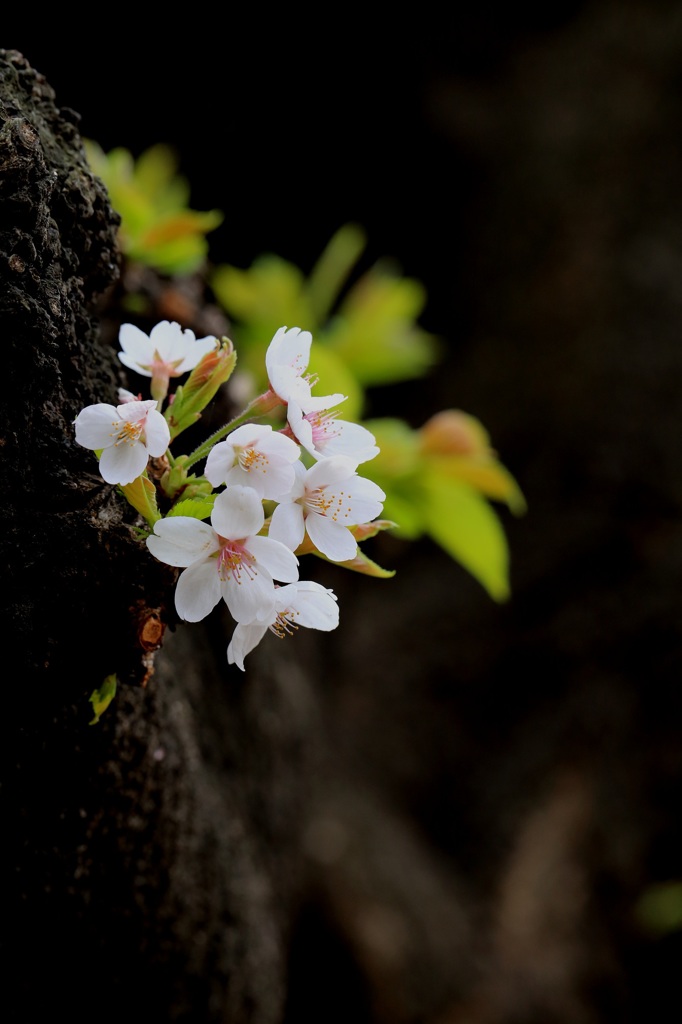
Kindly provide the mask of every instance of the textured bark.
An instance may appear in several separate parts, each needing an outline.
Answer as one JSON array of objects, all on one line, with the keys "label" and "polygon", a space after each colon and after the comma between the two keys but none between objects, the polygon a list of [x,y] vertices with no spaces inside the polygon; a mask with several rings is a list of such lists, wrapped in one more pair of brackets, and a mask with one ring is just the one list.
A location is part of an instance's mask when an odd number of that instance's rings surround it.
[{"label": "textured bark", "polygon": [[[88,169],[73,113],[56,108],[52,90],[18,53],[0,51],[0,273],[0,308],[5,344],[2,425],[4,497],[1,557],[6,568],[2,615],[11,670],[3,729],[3,959],[17,1021],[34,1021],[61,1005],[73,1020],[118,1020],[131,1012],[139,1019],[274,1022],[280,1019],[284,1000],[286,905],[294,885],[286,854],[296,813],[297,790],[290,780],[296,729],[290,726],[282,684],[263,674],[262,706],[253,705],[258,683],[245,691],[236,680],[227,699],[212,654],[212,638],[197,629],[190,650],[179,643],[152,685],[143,688],[159,638],[149,628],[172,622],[173,571],[151,558],[134,534],[135,512],[100,478],[91,454],[74,443],[72,422],[80,407],[116,398],[115,351],[100,331],[95,305],[117,280],[116,224],[103,187]],[[114,713],[91,729],[88,696],[112,672],[123,682]],[[220,641],[222,676],[227,666]]]}]

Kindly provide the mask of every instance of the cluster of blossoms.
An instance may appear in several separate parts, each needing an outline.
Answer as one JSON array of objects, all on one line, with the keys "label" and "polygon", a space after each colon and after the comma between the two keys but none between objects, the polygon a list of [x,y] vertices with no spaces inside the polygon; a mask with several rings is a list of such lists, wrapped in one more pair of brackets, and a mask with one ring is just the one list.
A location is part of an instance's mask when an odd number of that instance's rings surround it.
[{"label": "cluster of blossoms", "polygon": [[[299,581],[299,555],[313,553],[337,563],[350,563],[359,558],[358,539],[376,531],[385,495],[375,483],[357,473],[358,466],[379,454],[372,434],[363,426],[337,418],[336,407],[346,399],[344,395],[313,396],[314,380],[307,374],[312,338],[310,331],[283,327],[276,332],[265,355],[269,389],[190,455],[172,456],[170,446],[175,437],[194,422],[235,368],[236,354],[228,339],[201,338],[174,322],[162,321],[148,335],[130,323],[120,328],[121,363],[151,380],[149,401],[121,389],[118,406],[100,403],[84,408],[75,419],[75,441],[99,454],[99,469],[105,482],[117,485],[150,525],[145,544],[154,557],[181,570],[175,593],[176,612],[184,621],[200,621],[223,599],[236,624],[227,652],[228,662],[244,670],[244,660],[269,630],[282,638],[301,626],[329,631],[338,625],[338,606],[334,592],[312,581]],[[160,513],[150,472],[171,507],[165,516]],[[168,396],[170,379],[190,373],[187,383]],[[281,413],[282,427],[252,422]],[[190,467],[205,459],[203,476],[189,475]]]}]

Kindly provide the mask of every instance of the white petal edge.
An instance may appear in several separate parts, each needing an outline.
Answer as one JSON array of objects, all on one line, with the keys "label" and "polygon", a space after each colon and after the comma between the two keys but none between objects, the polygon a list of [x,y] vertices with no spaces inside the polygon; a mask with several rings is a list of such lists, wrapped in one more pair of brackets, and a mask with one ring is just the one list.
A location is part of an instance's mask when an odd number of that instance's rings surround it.
[{"label": "white petal edge", "polygon": [[286,502],[278,505],[273,511],[268,533],[269,537],[282,543],[293,552],[303,541],[305,534],[305,526],[303,509],[297,502]]},{"label": "white petal edge", "polygon": [[219,602],[221,595],[220,581],[217,569],[217,560],[210,558],[192,564],[181,573],[176,588],[175,599],[176,609],[180,617],[186,621],[195,622],[199,621],[207,616]]},{"label": "white petal edge", "polygon": [[217,536],[209,524],[191,517],[175,516],[158,521],[155,525],[153,534],[148,537],[146,543],[151,553],[159,560],[176,567],[185,567],[218,551],[220,546]]},{"label": "white petal edge", "polygon": [[268,625],[252,624],[241,624],[236,626],[227,649],[228,664],[235,664],[244,672],[244,659],[259,643],[267,631]]},{"label": "white petal edge", "polygon": [[311,540],[317,549],[333,562],[341,562],[353,559],[357,553],[357,542],[348,529],[316,514],[309,514],[306,520],[306,529]]},{"label": "white petal edge", "polygon": [[75,438],[78,444],[92,450],[98,450],[114,444],[115,436],[118,432],[120,420],[117,408],[110,404],[101,403],[88,406],[79,413],[74,422],[75,430]]},{"label": "white petal edge", "polygon": [[298,560],[289,547],[271,537],[254,536],[248,539],[244,546],[246,550],[253,554],[257,562],[265,568],[274,580],[290,583],[297,581],[299,576],[298,567]]},{"label": "white petal edge", "polygon": [[148,453],[146,448],[140,441],[131,445],[124,443],[105,448],[100,458],[99,469],[103,478],[107,483],[125,485],[132,482],[144,472],[148,462]]}]

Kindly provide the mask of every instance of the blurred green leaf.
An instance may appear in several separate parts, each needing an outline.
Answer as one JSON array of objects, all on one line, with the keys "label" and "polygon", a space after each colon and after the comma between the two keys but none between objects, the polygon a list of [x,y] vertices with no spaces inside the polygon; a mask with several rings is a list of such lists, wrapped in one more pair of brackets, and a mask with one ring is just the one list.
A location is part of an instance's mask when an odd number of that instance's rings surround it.
[{"label": "blurred green leaf", "polygon": [[92,169],[106,185],[113,207],[121,216],[119,242],[122,250],[128,258],[168,274],[187,274],[197,270],[206,259],[208,246],[205,236],[222,222],[223,216],[220,211],[197,212],[189,209],[189,185],[177,171],[178,163],[176,155],[170,147],[160,144],[149,148],[136,161],[128,150],[118,147],[107,154],[93,141],[85,140],[86,152]]},{"label": "blurred green leaf", "polygon": [[427,467],[420,481],[424,502],[423,511],[428,532],[449,554],[463,565],[484,587],[495,601],[504,601],[509,597],[508,562],[508,549],[505,535],[498,517],[485,499],[472,488],[458,481],[444,477],[433,467]]},{"label": "blurred green leaf", "polygon": [[492,457],[469,458],[460,456],[431,456],[428,461],[433,470],[444,478],[450,478],[470,485],[489,498],[506,503],[511,511],[517,515],[523,514],[527,508],[525,499],[516,481],[506,468]]},{"label": "blurred green leaf", "polygon": [[248,327],[250,338],[249,344],[260,344],[263,356],[273,334],[282,326],[298,326],[304,329],[311,329],[313,314],[305,294],[305,278],[301,270],[293,264],[276,255],[266,254],[257,258],[248,271],[224,264],[215,268],[211,281],[216,297],[231,318],[239,322],[241,331]]},{"label": "blurred green leaf", "polygon": [[645,930],[656,936],[660,936],[676,930],[682,929],[682,880],[650,885],[643,893],[635,907],[635,915],[638,922]]},{"label": "blurred green leaf", "polygon": [[329,317],[347,279],[361,255],[366,245],[366,236],[361,227],[349,223],[337,230],[321,255],[309,276],[306,286],[306,291],[315,326],[324,324]]},{"label": "blurred green leaf", "polygon": [[439,357],[439,348],[436,338],[418,326],[416,322],[426,303],[426,291],[420,283],[412,279],[402,277],[376,266],[350,289],[320,340],[331,347],[352,369],[359,381],[365,386],[382,385],[420,377],[435,365]]}]

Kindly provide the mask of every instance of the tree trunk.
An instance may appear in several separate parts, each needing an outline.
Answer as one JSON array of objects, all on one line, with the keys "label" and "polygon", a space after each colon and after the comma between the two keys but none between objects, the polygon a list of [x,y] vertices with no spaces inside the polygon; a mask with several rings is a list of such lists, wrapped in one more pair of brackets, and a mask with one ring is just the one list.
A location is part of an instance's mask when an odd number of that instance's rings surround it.
[{"label": "tree trunk", "polygon": [[[92,454],[74,443],[73,421],[80,408],[96,401],[116,401],[116,353],[99,328],[96,305],[117,280],[116,216],[100,181],[89,171],[73,112],[57,109],[50,85],[14,51],[0,51],[1,305],[6,371],[1,430],[5,486],[1,549],[7,584],[3,590],[7,674],[3,750],[3,959],[16,1021],[34,1021],[62,1006],[73,1021],[122,1019],[275,1022],[281,1020],[291,897],[296,883],[290,848],[300,800],[299,725],[291,720],[291,673],[263,671],[246,687],[240,677],[226,681],[225,644],[206,629],[181,636],[156,675],[152,661],[166,624],[175,624],[171,598],[176,572],[152,558],[134,534],[135,512],[97,473]],[[92,727],[89,695],[113,672],[123,682],[113,711]]]}]

